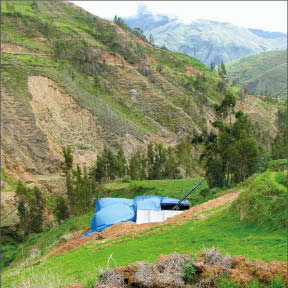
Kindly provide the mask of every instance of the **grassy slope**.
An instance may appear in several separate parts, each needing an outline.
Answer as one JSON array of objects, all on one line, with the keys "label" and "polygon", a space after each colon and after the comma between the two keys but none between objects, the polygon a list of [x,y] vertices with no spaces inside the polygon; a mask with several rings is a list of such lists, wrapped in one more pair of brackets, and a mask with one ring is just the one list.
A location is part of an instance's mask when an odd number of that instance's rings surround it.
[{"label": "grassy slope", "polygon": [[[54,52],[53,41],[43,40],[39,41],[37,37],[43,37],[31,19],[38,18],[45,22],[50,23],[52,18],[55,31],[57,31],[57,36],[49,36],[53,38],[58,37],[63,38],[68,37],[76,43],[79,38],[83,39],[93,47],[102,47],[107,51],[111,51],[110,47],[106,46],[94,37],[91,28],[96,29],[93,25],[93,17],[87,16],[86,12],[79,13],[79,9],[64,3],[57,3],[57,5],[51,5],[48,3],[38,3],[39,11],[36,13],[31,7],[31,2],[21,2],[14,2],[15,11],[22,13],[22,16],[14,19],[8,15],[9,11],[5,2],[3,4],[2,12],[4,20],[2,24],[2,41],[20,45],[28,49],[36,55],[25,55],[25,53],[21,53],[10,55],[3,53],[2,57],[4,66],[4,80],[9,79],[14,80],[15,76],[11,72],[7,66],[12,64],[16,74],[22,74],[18,66],[26,65],[25,74],[32,75],[38,74],[50,77],[57,82],[65,87],[72,96],[78,100],[80,104],[94,112],[104,118],[105,116],[102,110],[106,110],[104,105],[108,105],[110,109],[116,113],[115,130],[123,130],[123,128],[117,126],[117,121],[124,121],[122,126],[132,126],[125,131],[135,134],[139,137],[143,137],[143,132],[147,133],[155,131],[155,124],[141,113],[141,107],[131,108],[128,104],[127,91],[122,91],[116,88],[117,91],[112,92],[104,89],[97,91],[85,73],[81,74],[66,61],[59,63],[55,61]],[[187,56],[150,47],[144,50],[147,54],[156,55],[160,54],[161,58],[155,57],[162,63],[162,59],[166,59],[163,64],[177,71],[185,72],[187,66],[193,65],[201,71],[209,72],[206,66],[201,63],[197,60]],[[77,89],[74,88],[74,93],[68,88],[72,82],[67,72],[69,69],[73,71],[76,79],[74,85]],[[116,84],[113,74],[104,76],[108,82]],[[52,56],[37,55],[40,51],[45,52],[50,52]],[[88,98],[92,97],[98,92],[99,97],[91,102]],[[167,126],[165,119],[160,121],[156,118],[161,125]],[[188,93],[181,88],[183,98]],[[117,67],[111,67],[113,72],[117,74]],[[172,86],[179,88],[177,83],[172,83]],[[32,32],[28,29],[30,24],[32,28]],[[160,91],[161,96],[167,95]],[[133,41],[133,36],[127,35]],[[218,95],[218,101],[222,95]],[[10,85],[11,83],[7,81],[6,84]],[[80,84],[85,82],[85,86]],[[177,101],[178,105],[182,101]],[[132,72],[127,71],[123,74]],[[134,79],[137,81],[142,79]],[[85,89],[87,93],[83,93]]]},{"label": "grassy slope", "polygon": [[[19,279],[24,276],[33,279],[38,279],[42,277],[44,273],[50,271],[52,275],[57,272],[61,275],[62,280],[67,283],[76,282],[86,283],[87,279],[95,279],[97,275],[97,269],[100,265],[105,268],[109,257],[112,253],[115,263],[111,261],[112,267],[115,265],[119,266],[126,265],[132,262],[141,260],[151,262],[155,261],[160,254],[167,254],[175,252],[180,253],[196,253],[200,251],[205,247],[208,248],[214,246],[218,247],[221,252],[230,254],[234,256],[238,255],[242,255],[252,259],[261,259],[265,261],[275,260],[286,261],[286,236],[285,231],[272,232],[266,229],[256,229],[252,226],[239,222],[239,217],[226,211],[222,211],[202,221],[193,221],[183,225],[174,227],[162,232],[125,241],[100,250],[94,251],[95,246],[91,243],[65,254],[50,257],[38,266],[21,271],[17,270],[6,271],[3,276],[2,283],[6,287],[13,287],[13,280]],[[10,274],[10,277],[5,277]]]},{"label": "grassy slope", "polygon": [[[24,259],[29,257],[31,249],[35,247],[40,250],[42,255],[47,253],[63,236],[84,229],[89,228],[91,219],[94,212],[89,214],[77,217],[73,217],[58,227],[54,228],[50,231],[39,234],[31,237],[28,241],[23,244],[17,245],[14,243],[7,243],[3,249],[3,260],[5,263],[9,261],[14,261],[14,263],[20,263]],[[154,195],[165,196],[175,198],[180,198],[196,184],[202,179],[200,178],[193,178],[189,179],[165,180],[155,180],[131,181],[131,183],[115,182],[104,185],[106,188],[102,190],[102,197],[108,194],[112,197],[120,197],[133,198],[140,195]],[[208,199],[209,198],[213,198],[214,194],[207,197],[203,197],[200,192],[207,188],[207,183],[203,183],[188,200],[192,203],[198,203]],[[46,200],[54,200],[50,198]]]},{"label": "grassy slope", "polygon": [[[49,277],[54,277],[58,272],[62,285],[73,282],[80,282],[84,284],[91,280],[95,281],[99,266],[106,267],[109,256],[114,255],[109,266],[119,266],[141,260],[152,262],[161,254],[168,254],[173,252],[184,253],[195,253],[205,248],[216,246],[224,253],[234,255],[242,255],[252,259],[261,259],[265,261],[275,260],[286,261],[286,231],[282,229],[273,232],[269,226],[256,228],[245,221],[239,221],[240,217],[237,211],[224,209],[201,221],[192,221],[178,226],[164,225],[169,229],[149,235],[145,234],[153,229],[143,232],[134,239],[130,236],[124,236],[122,242],[113,245],[99,250],[94,249],[110,243],[98,244],[91,242],[82,247],[65,254],[49,257],[39,265],[23,270],[16,265],[4,270],[2,282],[5,287],[17,287],[15,281],[23,280],[38,281],[45,276],[52,281]],[[88,227],[92,214],[71,219],[57,228],[34,237],[27,243],[24,252],[28,255],[31,248],[39,247],[56,241],[58,236],[69,232]],[[251,183],[255,183],[263,176],[259,175],[252,178],[240,187],[248,191]],[[268,172],[269,179],[277,182],[277,173]],[[44,256],[50,249],[43,249]]]},{"label": "grassy slope", "polygon": [[[111,33],[120,37],[118,41],[124,46],[124,51],[111,47],[98,37],[105,25],[116,27],[70,3],[58,2],[53,4],[48,2],[37,2],[37,12],[31,6],[31,2],[15,2],[14,5],[15,11],[21,13],[21,17],[12,17],[5,1],[2,6],[2,42],[20,45],[35,55],[28,55],[23,52],[15,54],[2,53],[3,83],[10,93],[30,99],[27,89],[27,75],[42,75],[53,79],[84,107],[98,117],[99,125],[113,133],[125,135],[127,133],[143,140],[143,135],[159,131],[159,125],[173,133],[181,131],[184,124],[188,133],[192,133],[197,125],[202,130],[207,128],[207,120],[205,115],[214,113],[211,108],[214,103],[218,103],[224,97],[216,88],[220,78],[216,73],[211,73],[207,67],[196,59],[177,52],[173,52],[137,43],[135,36],[128,32],[121,31],[119,27]],[[76,47],[85,40],[88,45],[94,48],[102,48],[108,52],[123,54],[130,47],[134,47],[129,53],[136,53],[138,60],[132,65],[126,61],[124,67],[118,64],[108,65],[108,70],[97,74],[101,83],[101,87],[95,88],[93,78],[93,73],[89,75],[80,71],[79,67],[71,65],[71,61],[64,59],[56,62],[54,42],[55,38],[67,43],[74,42]],[[199,91],[193,85],[192,77],[195,81],[197,72],[205,73],[208,78]],[[138,73],[138,65],[143,62],[151,69],[152,75],[144,76]],[[131,88],[138,89],[137,103],[132,102],[129,92]],[[51,29],[49,37],[43,32],[46,24]],[[192,67],[194,72],[190,75],[186,74],[186,69]],[[237,96],[238,87],[228,87]],[[159,64],[164,65],[161,73],[156,71]],[[168,115],[172,114],[173,126]],[[18,87],[15,87],[15,78],[17,78]],[[73,72],[75,79],[70,79]],[[42,20],[41,26],[37,21]],[[110,129],[106,128],[109,122]]]},{"label": "grassy slope", "polygon": [[249,92],[265,95],[266,91],[268,92],[268,95],[275,96],[282,98],[287,98],[287,50],[280,50],[278,51],[272,51],[244,57],[238,60],[233,61],[228,63],[225,63],[230,79],[235,80],[237,84],[243,86],[248,86]]}]

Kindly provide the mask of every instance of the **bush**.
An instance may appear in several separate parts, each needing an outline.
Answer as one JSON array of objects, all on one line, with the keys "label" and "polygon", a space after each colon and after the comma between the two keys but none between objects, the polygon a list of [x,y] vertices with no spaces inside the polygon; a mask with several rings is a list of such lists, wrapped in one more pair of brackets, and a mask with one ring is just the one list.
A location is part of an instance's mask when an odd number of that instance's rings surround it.
[{"label": "bush", "polygon": [[275,177],[275,179],[278,183],[283,185],[287,187],[287,176],[286,172],[278,172]]},{"label": "bush", "polygon": [[59,196],[56,200],[56,203],[55,214],[57,218],[59,224],[61,224],[61,222],[69,218],[69,210],[67,202],[63,196]]},{"label": "bush", "polygon": [[185,260],[184,263],[183,279],[185,282],[185,284],[192,284],[195,280],[195,278],[196,268],[191,264],[195,262],[192,258],[191,260]]}]

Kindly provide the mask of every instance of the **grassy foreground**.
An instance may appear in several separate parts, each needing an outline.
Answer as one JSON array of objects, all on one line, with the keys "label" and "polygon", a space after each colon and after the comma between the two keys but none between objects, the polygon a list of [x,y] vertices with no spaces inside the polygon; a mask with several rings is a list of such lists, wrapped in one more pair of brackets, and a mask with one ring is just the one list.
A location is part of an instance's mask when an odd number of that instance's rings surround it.
[{"label": "grassy foreground", "polygon": [[[49,287],[63,287],[63,285],[73,282],[79,282],[85,284],[95,282],[100,267],[104,268],[126,265],[129,263],[142,260],[150,262],[154,262],[160,254],[168,254],[173,252],[182,253],[196,253],[200,251],[205,247],[207,248],[215,246],[223,253],[227,253],[233,256],[242,255],[252,259],[261,259],[265,261],[275,260],[286,261],[286,235],[285,231],[269,231],[269,229],[255,229],[255,227],[239,221],[238,214],[224,210],[202,221],[192,221],[186,224],[170,228],[161,232],[132,239],[127,238],[127,240],[99,250],[95,250],[96,246],[91,243],[65,254],[55,256],[51,256],[39,265],[23,269],[16,268],[5,270],[1,280],[4,287],[18,287],[19,282],[36,281],[31,287],[40,287],[35,284],[41,279],[42,282],[47,284],[46,280],[52,284],[51,281],[59,284]],[[108,260],[112,254],[113,259]]]},{"label": "grassy foreground", "polygon": [[[20,287],[21,282],[26,287],[61,287],[74,282],[82,283],[87,287],[94,287],[97,276],[103,269],[112,268],[118,266],[123,266],[136,261],[154,262],[160,254],[181,253],[195,254],[206,248],[217,247],[224,254],[230,254],[231,256],[242,255],[252,260],[259,259],[266,261],[274,260],[286,261],[286,250],[287,246],[286,229],[281,225],[275,230],[274,222],[268,222],[264,225],[259,225],[257,215],[261,215],[263,220],[262,210],[271,202],[272,193],[275,204],[269,206],[272,210],[277,209],[276,204],[283,208],[283,192],[285,188],[285,176],[283,172],[272,172],[268,171],[259,175],[255,175],[239,186],[243,192],[230,208],[219,211],[214,211],[214,215],[200,221],[195,219],[185,224],[175,226],[168,224],[163,226],[154,233],[150,233],[155,227],[139,234],[135,237],[127,235],[116,240],[123,240],[108,246],[113,241],[106,241],[100,244],[93,241],[77,249],[61,255],[52,255],[42,260],[39,265],[28,266],[27,263],[35,262],[48,253],[63,235],[89,227],[93,212],[79,217],[74,217],[50,231],[34,236],[20,248],[13,266],[5,268],[2,272],[2,287]],[[241,203],[247,202],[257,204],[253,210],[256,218],[252,222],[249,214],[240,222],[241,209],[247,209]],[[126,188],[120,182],[118,183],[108,184],[108,188],[118,193],[123,189],[127,189],[131,185],[137,183],[129,183]],[[158,183],[171,192],[182,190],[176,184],[173,189],[164,181]],[[277,215],[278,223],[282,223],[282,219],[285,215],[285,209],[281,208],[282,214]],[[42,251],[40,255],[32,256],[31,251],[36,248]],[[155,181],[142,181],[141,186],[149,186]],[[216,194],[228,193],[229,189]],[[175,183],[182,180],[170,180]],[[250,201],[257,198],[255,203]],[[21,263],[21,258],[26,261]],[[239,188],[235,187],[233,192]]]}]

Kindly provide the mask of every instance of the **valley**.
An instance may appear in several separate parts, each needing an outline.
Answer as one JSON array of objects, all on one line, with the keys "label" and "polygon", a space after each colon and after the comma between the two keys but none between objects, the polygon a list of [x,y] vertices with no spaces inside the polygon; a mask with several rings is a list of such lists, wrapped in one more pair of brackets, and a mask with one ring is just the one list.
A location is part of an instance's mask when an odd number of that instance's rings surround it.
[{"label": "valley", "polygon": [[[61,288],[196,287],[267,288],[284,287],[288,281],[283,272],[286,267],[286,166],[285,141],[287,137],[284,72],[286,50],[266,52],[242,58],[225,64],[226,74],[217,65],[214,70],[205,65],[209,62],[230,61],[246,55],[268,50],[285,49],[283,42],[288,36],[266,34],[262,31],[236,28],[222,23],[214,23],[213,37],[222,37],[221,26],[239,35],[226,45],[221,59],[212,51],[213,39],[202,41],[192,37],[193,49],[182,38],[186,28],[165,18],[147,23],[141,17],[135,20],[137,24],[145,23],[144,32],[116,16],[113,21],[105,20],[90,13],[70,2],[44,1],[2,1],[1,6],[1,220],[1,286],[15,288]],[[188,197],[190,209],[165,221],[140,224],[123,220],[89,236],[81,238],[85,233],[92,231],[91,221],[96,212],[95,205],[98,199],[112,197],[117,202],[121,198],[132,199],[143,196],[155,195],[159,198],[171,197],[176,202],[203,179],[207,180]],[[215,268],[205,257],[210,250],[223,260],[227,256],[232,262],[223,270]],[[156,282],[137,282],[134,274],[142,267],[148,268],[147,279],[153,278]],[[245,277],[239,276],[238,259],[249,266]],[[211,22],[190,24],[196,29],[209,29]],[[165,275],[174,272],[178,284],[163,280]],[[180,266],[173,272],[165,257]],[[120,282],[107,281],[109,273],[115,274]],[[151,43],[145,36],[149,31],[155,36],[155,43]],[[254,49],[242,46],[241,34]],[[210,275],[205,269],[218,271]],[[201,48],[210,46],[210,53]],[[181,43],[182,48],[172,46]]]}]

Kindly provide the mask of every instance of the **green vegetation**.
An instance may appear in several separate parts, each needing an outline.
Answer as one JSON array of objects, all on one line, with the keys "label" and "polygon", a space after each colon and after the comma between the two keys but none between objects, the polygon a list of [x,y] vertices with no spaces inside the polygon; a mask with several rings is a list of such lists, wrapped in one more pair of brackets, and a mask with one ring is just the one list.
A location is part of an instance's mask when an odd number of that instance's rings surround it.
[{"label": "green vegetation", "polygon": [[[269,284],[261,284],[256,280],[251,281],[248,285],[247,287],[250,288],[284,288],[285,286],[285,285],[281,279],[276,279],[270,282],[272,283]],[[218,283],[216,283],[216,287],[223,288],[241,288],[241,286],[225,277],[223,277],[219,279]]]},{"label": "green vegetation", "polygon": [[[23,263],[28,262],[32,260],[35,261],[44,255],[46,255],[61,239],[65,241],[70,234],[89,227],[94,212],[90,212],[90,213],[76,217],[72,217],[64,222],[62,224],[40,234],[32,233],[30,238],[26,241],[22,243],[11,242],[7,243],[3,243],[2,249],[2,267],[6,267],[13,262],[13,266]],[[36,248],[40,251],[38,257],[31,257],[31,253],[34,248]]]},{"label": "green vegetation", "polygon": [[281,171],[287,169],[287,164],[288,159],[280,159],[276,160],[273,160],[269,161],[268,166],[269,170],[274,171]]},{"label": "green vegetation", "polygon": [[26,188],[21,182],[19,182],[15,194],[15,199],[17,204],[17,208],[20,221],[20,227],[23,231],[23,238],[25,239],[29,238],[31,232],[35,232],[38,233],[43,231],[44,214],[45,204],[46,206],[45,200],[39,188],[35,187],[31,189]]},{"label": "green vegetation", "polygon": [[[39,277],[48,271],[54,273],[61,270],[61,278],[64,285],[73,282],[79,282],[85,284],[87,279],[91,279],[95,281],[98,272],[96,268],[100,266],[106,267],[108,258],[112,253],[115,264],[110,264],[118,266],[124,266],[130,263],[141,260],[150,262],[154,262],[160,254],[179,253],[189,253],[193,254],[202,250],[203,246],[207,248],[214,246],[218,248],[225,256],[226,252],[232,256],[241,255],[245,256],[252,260],[254,259],[286,261],[286,235],[285,231],[272,231],[268,229],[262,228],[255,229],[255,227],[240,221],[237,213],[225,210],[214,215],[202,221],[192,221],[186,224],[173,227],[165,226],[169,229],[157,233],[148,235],[149,231],[143,233],[135,239],[126,236],[126,240],[105,248],[98,250],[94,250],[110,242],[96,244],[90,243],[68,253],[56,256],[51,256],[39,265],[21,272],[16,267],[6,272],[4,269],[4,277],[2,277],[2,284],[6,287],[17,287],[13,281],[19,281],[23,277],[32,279],[38,275]],[[56,231],[60,232],[63,229],[67,229],[67,224],[66,222],[54,230],[41,235],[47,237],[49,232],[50,237],[54,237]],[[87,227],[82,222],[82,228]],[[71,226],[71,218],[69,221]]]},{"label": "green vegetation", "polygon": [[282,109],[279,109],[277,115],[277,125],[279,129],[277,134],[273,141],[272,146],[272,150],[271,152],[273,160],[285,158],[287,157],[287,152],[288,134],[287,123],[288,119],[288,115],[286,106],[284,110],[281,106]]},{"label": "green vegetation", "polygon": [[233,210],[237,210],[241,214],[241,218],[257,227],[261,227],[265,226],[271,229],[283,229],[286,227],[287,213],[286,205],[287,197],[287,179],[285,173],[279,172],[277,174],[267,171],[251,182],[246,190],[240,194],[239,198],[233,204],[231,208]]},{"label": "green vegetation", "polygon": [[[212,125],[220,131],[217,135],[212,131],[205,140],[205,148],[200,158],[206,160],[206,175],[207,175],[210,187],[219,187],[228,186],[243,181],[257,171],[258,167],[264,169],[260,167],[259,154],[259,145],[256,139],[253,125],[248,118],[241,110],[235,113],[234,108],[236,104],[235,98],[231,93],[226,93],[221,105],[216,105],[214,106],[219,118]],[[232,114],[235,114],[236,121],[232,124]],[[223,121],[227,117],[229,117],[228,125]],[[262,167],[266,165],[265,163],[261,163]]]},{"label": "green vegetation", "polygon": [[[203,179],[201,178],[186,178],[184,179],[178,179],[156,180],[147,180],[137,181],[129,180],[128,184],[124,178],[124,180],[103,185],[101,192],[102,196],[106,195],[110,197],[116,197],[133,198],[137,196],[146,195],[150,195],[165,196],[178,199],[182,197],[185,193],[189,191],[197,184]],[[205,201],[214,198],[219,190],[209,191],[207,182],[205,182],[189,196],[188,201],[193,205],[204,202]]]},{"label": "green vegetation", "polygon": [[[139,139],[161,130],[159,125],[175,134],[181,132],[184,124],[186,132],[193,136],[197,126],[205,133],[207,129],[207,120],[203,116],[215,103],[219,103],[223,97],[223,91],[217,87],[223,82],[221,78],[198,60],[180,53],[141,44],[137,42],[137,38],[145,41],[142,31],[138,29],[132,30],[124,23],[122,19],[116,16],[114,22],[123,30],[121,35],[116,27],[84,11],[70,3],[61,3],[40,2],[35,5],[28,2],[14,2],[10,4],[3,2],[2,16],[2,41],[8,44],[15,44],[25,48],[27,52],[7,53],[2,53],[4,82],[5,87],[9,87],[9,92],[18,96],[27,94],[27,76],[32,75],[41,75],[54,80],[61,86],[81,105],[97,117],[99,125],[103,128],[105,133],[112,133],[121,136],[129,134]],[[236,96],[239,89],[228,84],[224,88]],[[103,57],[109,54],[110,58],[122,56],[117,63],[111,63]],[[136,100],[132,100],[128,91],[137,90]],[[109,137],[109,145],[116,146],[113,137]],[[191,74],[185,72],[192,68]]]},{"label": "green vegetation", "polygon": [[196,268],[190,264],[194,262],[196,262],[191,259],[192,260],[188,260],[184,261],[184,269],[183,278],[186,284],[193,284],[193,283],[195,280]]},{"label": "green vegetation", "polygon": [[7,176],[4,169],[1,168],[1,185],[4,183],[8,184],[8,188],[7,189],[3,189],[2,186],[1,187],[1,192],[8,192],[15,191],[17,187],[17,181],[14,180]]},{"label": "green vegetation", "polygon": [[[94,282],[99,271],[94,269],[100,265],[106,266],[108,257],[112,254],[117,267],[141,260],[153,263],[159,255],[175,252],[180,253],[197,253],[205,247],[218,247],[221,252],[232,256],[241,255],[254,259],[285,261],[286,233],[283,224],[285,217],[285,198],[283,200],[285,180],[284,173],[265,172],[264,174],[255,175],[247,180],[241,185],[240,189],[244,190],[237,201],[228,209],[218,212],[202,221],[191,221],[185,224],[176,226],[169,224],[162,226],[160,230],[156,227],[141,233],[134,239],[134,235],[129,235],[119,238],[120,241],[102,248],[113,241],[97,242],[92,242],[68,253],[56,256],[51,256],[38,266],[33,266],[33,271],[29,268],[22,272],[14,265],[23,261],[35,261],[49,252],[61,238],[72,232],[89,227],[93,213],[71,218],[55,228],[37,235],[33,235],[28,241],[18,246],[13,247],[5,246],[5,263],[13,263],[10,269],[4,268],[4,276],[2,282],[5,287],[16,287],[15,281],[28,277],[37,279],[49,270],[53,276],[57,271],[61,271],[61,280],[64,285],[73,282],[80,282],[84,284],[88,281]],[[105,185],[110,191],[112,197],[134,197],[138,194],[128,193],[132,186],[145,187],[151,192],[151,188],[163,195],[177,198],[197,183],[199,179],[180,179],[176,180],[152,180],[138,181],[124,180]],[[39,255],[33,258],[29,257],[33,248],[40,249]],[[198,190],[207,189],[207,183]],[[256,209],[258,213],[251,213]],[[270,204],[269,212],[266,211]],[[277,228],[274,232],[271,228]],[[124,185],[129,185],[125,189]],[[237,208],[241,206],[241,211]],[[265,221],[266,225],[262,225]]]},{"label": "green vegetation", "polygon": [[59,224],[61,224],[61,222],[69,218],[69,208],[66,199],[61,195],[62,196],[58,196],[56,200],[56,205],[54,213],[57,218]]},{"label": "green vegetation", "polygon": [[257,95],[264,95],[273,98],[279,98],[283,99],[287,98],[287,50],[280,50],[278,51],[274,51],[264,52],[259,54],[247,56],[242,58],[241,59],[226,63],[227,73],[229,78],[242,87],[246,87],[249,93],[253,93]]},{"label": "green vegetation", "polygon": [[[201,166],[196,159],[205,145],[205,158],[209,175],[220,180],[215,186],[228,186],[244,180],[257,170],[259,148],[253,138],[256,137],[247,116],[237,112],[234,124],[233,108],[241,91],[226,80],[224,71],[220,76],[192,57],[149,45],[141,29],[129,30],[120,18],[114,18],[115,26],[66,2],[3,2],[2,14],[2,41],[6,44],[6,52],[2,51],[2,80],[5,91],[13,99],[15,113],[22,112],[27,129],[35,130],[34,112],[30,105],[31,95],[28,89],[29,76],[44,76],[54,81],[96,120],[101,143],[105,140],[107,147],[98,155],[98,159],[89,171],[85,167],[73,169],[73,149],[88,150],[90,146],[97,147],[98,143],[89,144],[85,142],[70,148],[55,136],[54,141],[63,145],[64,162],[61,164],[66,175],[67,194],[62,197],[44,196],[37,188],[29,189],[24,184],[17,185],[1,170],[2,177],[12,191],[16,189],[21,232],[29,239],[22,243],[5,240],[3,249],[4,278],[1,283],[7,287],[17,287],[17,283],[30,279],[36,287],[40,280],[46,288],[45,272],[54,275],[50,280],[61,287],[76,280],[92,287],[98,272],[95,268],[106,264],[111,253],[118,266],[139,260],[153,261],[162,253],[165,254],[176,251],[180,253],[196,253],[204,247],[217,246],[222,251],[233,255],[239,254],[267,261],[272,259],[284,260],[285,236],[283,230],[283,185],[288,185],[283,174],[268,174],[258,179],[256,174],[248,189],[245,185],[241,204],[254,195],[260,196],[253,202],[259,209],[262,220],[247,213],[242,222],[236,209],[222,211],[202,221],[191,221],[178,227],[171,224],[160,228],[153,228],[135,236],[130,235],[117,239],[123,242],[95,241],[66,254],[44,258],[59,243],[67,241],[69,234],[89,227],[95,205],[91,201],[102,196],[133,198],[138,195],[155,195],[180,198],[202,179],[201,178],[186,178],[201,174]],[[188,199],[193,206],[230,191],[219,188],[209,189],[206,181]],[[150,143],[145,150],[138,150],[128,161],[119,145],[129,139],[132,148],[140,143],[147,143],[149,139],[165,139],[166,143],[179,142],[171,148],[158,143]],[[45,227],[44,212],[52,216],[52,210],[60,225]],[[217,136],[208,135],[209,119],[219,118],[213,126],[220,131]],[[262,225],[264,206],[276,212]],[[283,136],[275,138],[274,152],[283,148]],[[22,267],[43,258],[41,263],[23,270]],[[61,270],[60,280],[51,279]],[[49,117],[54,117],[49,108],[44,108]],[[187,278],[192,278],[193,271],[187,271]],[[272,158],[284,158],[282,152]],[[285,116],[279,114],[279,124]],[[31,134],[31,139],[40,139]],[[273,167],[279,162],[270,162]],[[153,45],[153,37],[148,40]],[[267,207],[267,199],[272,199]],[[259,193],[268,187],[264,194]]]}]

